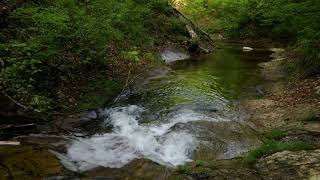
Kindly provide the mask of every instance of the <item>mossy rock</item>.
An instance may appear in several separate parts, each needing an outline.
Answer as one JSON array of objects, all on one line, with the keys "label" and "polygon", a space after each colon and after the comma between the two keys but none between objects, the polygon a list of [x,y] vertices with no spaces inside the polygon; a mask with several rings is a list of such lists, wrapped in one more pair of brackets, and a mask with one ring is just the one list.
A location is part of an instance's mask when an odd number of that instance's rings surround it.
[{"label": "mossy rock", "polygon": [[41,179],[47,177],[58,175],[62,171],[62,167],[56,157],[50,153],[46,149],[27,146],[9,147],[0,147],[0,179]]}]

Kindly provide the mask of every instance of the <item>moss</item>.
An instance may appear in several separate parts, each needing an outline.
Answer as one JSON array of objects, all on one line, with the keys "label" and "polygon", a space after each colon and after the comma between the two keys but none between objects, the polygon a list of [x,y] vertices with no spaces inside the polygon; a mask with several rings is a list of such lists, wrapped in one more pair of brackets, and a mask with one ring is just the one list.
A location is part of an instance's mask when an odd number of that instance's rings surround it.
[{"label": "moss", "polygon": [[190,175],[197,178],[205,178],[210,177],[210,175],[214,169],[216,169],[214,162],[209,161],[197,160],[193,162],[185,165],[179,166],[178,167],[176,171],[179,175],[185,174],[183,175]]},{"label": "moss", "polygon": [[180,165],[182,166],[178,166],[176,170],[178,173],[187,174],[192,171],[192,170],[191,166],[185,165]]},{"label": "moss", "polygon": [[264,144],[261,145],[255,149],[249,152],[245,158],[244,159],[246,163],[251,164],[255,163],[257,159],[258,159],[264,156],[272,154],[278,152],[287,150],[292,151],[305,150],[309,150],[317,148],[318,147],[314,144],[309,142],[281,142],[283,141],[279,140],[289,134],[287,133],[289,132],[278,129],[273,129],[263,133],[265,140]]},{"label": "moss", "polygon": [[249,163],[247,164],[252,164],[256,162],[256,160],[264,156],[272,154],[278,152],[287,150],[291,151],[306,150],[311,150],[317,148],[317,146],[316,145],[311,143],[297,142],[290,143],[277,141],[273,140],[269,140],[257,148],[249,152],[247,156],[245,158],[245,162]]},{"label": "moss", "polygon": [[264,137],[270,140],[272,140],[279,139],[283,137],[287,134],[286,132],[279,129],[273,129],[269,131],[267,131],[263,133]]},{"label": "moss", "polygon": [[197,160],[194,162],[196,167],[203,167],[208,163],[202,160]]},{"label": "moss", "polygon": [[0,160],[1,164],[0,169],[0,179],[42,179],[46,177],[58,175],[62,170],[58,160],[50,153],[47,150],[40,148],[25,146],[20,146],[18,147],[0,147]]},{"label": "moss", "polygon": [[181,103],[182,103],[193,101],[191,99],[183,97],[178,96],[174,96],[176,97],[173,97],[174,105]]}]

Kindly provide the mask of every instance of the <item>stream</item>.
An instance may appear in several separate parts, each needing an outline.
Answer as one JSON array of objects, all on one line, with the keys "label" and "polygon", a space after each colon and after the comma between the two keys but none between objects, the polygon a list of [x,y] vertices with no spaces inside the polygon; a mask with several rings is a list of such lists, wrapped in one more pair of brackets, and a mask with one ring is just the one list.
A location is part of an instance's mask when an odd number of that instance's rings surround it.
[{"label": "stream", "polygon": [[105,131],[97,133],[90,137],[73,139],[62,159],[62,163],[70,170],[84,172],[98,167],[115,168],[121,168],[136,159],[146,159],[170,168],[195,160],[227,159],[236,157],[258,145],[260,141],[250,123],[246,121],[247,116],[239,107],[239,100],[255,95],[257,87],[262,82],[257,64],[269,59],[270,51],[261,51],[243,52],[240,47],[235,47],[221,49],[210,55],[171,62],[167,66],[154,69],[141,78],[110,107],[99,110],[99,117],[105,120],[101,125],[105,127]]}]

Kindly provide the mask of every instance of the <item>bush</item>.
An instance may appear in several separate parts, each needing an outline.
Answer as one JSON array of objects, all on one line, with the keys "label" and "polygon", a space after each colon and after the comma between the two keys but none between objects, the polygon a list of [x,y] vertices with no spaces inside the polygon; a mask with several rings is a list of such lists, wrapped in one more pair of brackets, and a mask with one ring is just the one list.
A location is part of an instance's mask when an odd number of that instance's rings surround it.
[{"label": "bush", "polygon": [[[151,53],[156,49],[155,44],[163,41],[162,37],[169,33],[181,33],[183,24],[172,14],[172,9],[165,0],[125,0],[121,1],[115,0],[94,0],[90,1],[74,0],[56,0],[52,1],[42,0],[26,2],[8,15],[6,28],[0,33],[0,61],[1,69],[0,78],[2,90],[13,98],[26,105],[42,111],[48,111],[61,108],[58,102],[75,99],[67,96],[75,96],[81,92],[75,92],[75,88],[79,88],[80,84],[89,79],[89,77],[103,74],[104,78],[113,76],[115,70],[111,65],[117,60],[124,58],[123,64],[131,63],[126,59],[130,59],[136,62],[146,54]],[[124,64],[123,68],[125,72],[128,66]],[[121,77],[111,77],[119,80]],[[153,34],[162,34],[157,37]],[[67,90],[68,85],[72,90]],[[34,101],[36,96],[38,100]]]},{"label": "bush", "polygon": [[269,131],[263,133],[264,137],[268,139],[269,140],[277,140],[285,136],[286,136],[287,133],[281,130],[277,129],[273,129]]},{"label": "bush", "polygon": [[[293,69],[299,76],[304,77],[320,73],[320,24],[317,19],[320,19],[320,1],[310,0],[295,1],[281,0],[240,0],[236,1],[232,0],[190,0],[185,2],[185,6],[182,7],[182,10],[195,21],[199,23],[211,32],[218,33],[222,31],[227,36],[232,38],[249,39],[267,38],[289,44],[295,49],[298,54],[298,59],[293,65]],[[213,24],[212,27],[206,27],[206,24]],[[212,20],[214,23],[207,22]]]}]

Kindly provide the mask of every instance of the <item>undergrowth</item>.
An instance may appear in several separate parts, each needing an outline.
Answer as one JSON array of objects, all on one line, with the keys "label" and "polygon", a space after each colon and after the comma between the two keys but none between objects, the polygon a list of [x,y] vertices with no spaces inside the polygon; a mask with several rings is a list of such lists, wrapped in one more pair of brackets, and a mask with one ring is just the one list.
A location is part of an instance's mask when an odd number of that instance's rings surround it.
[{"label": "undergrowth", "polygon": [[[180,20],[166,0],[125,0],[121,1],[115,0],[94,0],[90,1],[76,0],[25,0],[18,4],[16,9],[0,18],[6,21],[1,21],[0,44],[0,91],[18,102],[39,112],[64,111],[78,107],[82,109],[88,105],[80,105],[89,94],[82,90],[85,86],[91,86],[93,91],[102,89],[113,92],[103,94],[114,94],[127,76],[129,70],[133,71],[145,68],[146,64],[155,62],[157,48],[169,41],[176,42],[185,40],[184,22]],[[97,79],[101,79],[101,75],[103,80],[108,83],[97,89],[90,84]]]},{"label": "undergrowth", "polygon": [[317,146],[315,144],[308,142],[303,142],[299,141],[293,142],[285,142],[280,140],[285,137],[288,133],[285,131],[278,129],[273,129],[263,133],[264,139],[264,140],[263,144],[256,148],[252,150],[245,156],[244,161],[249,164],[253,164],[260,158],[278,152],[287,150],[289,151],[310,150],[315,149]]},{"label": "undergrowth", "polygon": [[281,0],[240,0],[236,1],[232,0],[192,0],[178,1],[172,0],[176,5],[181,10],[198,24],[212,34],[222,34],[226,37],[233,39],[247,40],[268,39],[282,43],[294,50],[297,55],[297,59],[290,65],[291,73],[297,77],[302,78],[320,73],[320,23],[317,22],[320,17],[320,1],[314,0],[293,1]]}]

